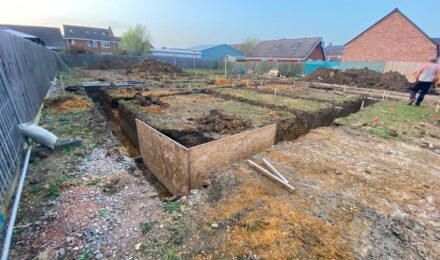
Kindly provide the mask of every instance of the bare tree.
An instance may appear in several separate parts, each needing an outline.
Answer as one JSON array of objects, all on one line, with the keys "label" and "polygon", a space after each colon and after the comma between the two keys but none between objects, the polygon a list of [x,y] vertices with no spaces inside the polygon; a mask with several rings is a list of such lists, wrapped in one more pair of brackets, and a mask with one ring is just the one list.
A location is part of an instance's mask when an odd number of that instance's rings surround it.
[{"label": "bare tree", "polygon": [[247,37],[244,41],[240,49],[245,55],[248,55],[251,50],[257,46],[260,41],[258,38],[254,37]]}]

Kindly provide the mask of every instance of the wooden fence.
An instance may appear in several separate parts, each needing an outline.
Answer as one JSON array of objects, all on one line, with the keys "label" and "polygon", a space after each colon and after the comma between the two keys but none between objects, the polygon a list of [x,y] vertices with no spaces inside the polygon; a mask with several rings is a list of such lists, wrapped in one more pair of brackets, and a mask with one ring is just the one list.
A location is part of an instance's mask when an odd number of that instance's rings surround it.
[{"label": "wooden fence", "polygon": [[21,123],[32,121],[38,112],[55,75],[60,66],[59,58],[56,53],[42,46],[4,31],[0,30],[0,202],[0,225],[6,211],[6,207],[9,201],[11,191],[14,190],[14,179],[16,181],[18,165],[22,156],[24,141],[18,131],[18,125]]}]

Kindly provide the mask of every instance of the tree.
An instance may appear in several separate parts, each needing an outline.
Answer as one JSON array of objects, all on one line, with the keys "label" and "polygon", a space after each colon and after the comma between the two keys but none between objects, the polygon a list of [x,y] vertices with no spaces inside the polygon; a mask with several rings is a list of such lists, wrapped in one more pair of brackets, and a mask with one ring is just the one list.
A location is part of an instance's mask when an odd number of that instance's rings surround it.
[{"label": "tree", "polygon": [[138,24],[134,27],[130,27],[128,31],[123,34],[121,41],[121,49],[126,50],[129,54],[138,55],[147,55],[150,48],[150,36],[149,32],[145,26]]},{"label": "tree", "polygon": [[247,37],[244,41],[240,49],[245,55],[248,55],[251,50],[257,46],[260,41],[258,38],[254,37]]}]

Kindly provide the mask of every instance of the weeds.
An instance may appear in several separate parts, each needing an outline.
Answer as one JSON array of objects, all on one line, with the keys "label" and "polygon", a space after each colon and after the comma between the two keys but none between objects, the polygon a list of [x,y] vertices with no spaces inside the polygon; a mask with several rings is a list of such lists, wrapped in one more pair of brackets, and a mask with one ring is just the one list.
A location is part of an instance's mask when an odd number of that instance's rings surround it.
[{"label": "weeds", "polygon": [[177,201],[173,202],[169,202],[165,203],[163,207],[164,211],[170,214],[174,212],[176,212],[180,210],[181,206],[181,202],[180,201]]},{"label": "weeds", "polygon": [[246,226],[247,231],[252,232],[256,231],[263,228],[264,224],[265,223],[261,220],[257,220],[251,223]]},{"label": "weeds", "polygon": [[87,185],[90,186],[95,186],[102,180],[100,178],[96,178],[94,179],[90,181],[89,181]]},{"label": "weeds", "polygon": [[147,255],[154,259],[175,260],[177,260],[182,259],[177,255],[177,251],[175,247],[167,242],[164,243],[160,242],[147,242],[142,244],[142,252]]},{"label": "weeds", "polygon": [[89,251],[84,251],[84,253],[83,251],[79,257],[80,260],[91,260],[92,258],[92,253]]},{"label": "weeds", "polygon": [[40,183],[36,183],[38,184],[32,185],[30,186],[29,190],[29,194],[35,194],[41,191],[42,189],[42,184]]},{"label": "weeds", "polygon": [[60,192],[59,190],[59,186],[64,182],[70,179],[71,177],[66,175],[62,175],[59,179],[50,183],[44,194],[44,197],[50,199],[54,199],[59,196]]},{"label": "weeds", "polygon": [[156,223],[157,222],[142,222],[144,223],[140,223],[141,230],[144,235],[145,235],[153,228]]},{"label": "weeds", "polygon": [[168,230],[170,233],[171,238],[170,239],[174,244],[179,245],[183,243],[184,241],[184,237],[183,230],[177,226],[172,226],[168,228]]},{"label": "weeds", "polygon": [[102,218],[108,218],[110,216],[110,212],[107,210],[100,210],[99,212],[99,216]]},{"label": "weeds", "polygon": [[49,199],[53,199],[59,196],[59,183],[56,181],[52,181],[47,189],[44,194],[44,197]]}]

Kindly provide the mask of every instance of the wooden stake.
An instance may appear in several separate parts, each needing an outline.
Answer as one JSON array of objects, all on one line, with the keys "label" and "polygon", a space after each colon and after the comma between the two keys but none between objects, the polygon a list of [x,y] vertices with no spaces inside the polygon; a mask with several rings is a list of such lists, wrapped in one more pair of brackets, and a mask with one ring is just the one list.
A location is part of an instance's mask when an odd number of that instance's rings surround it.
[{"label": "wooden stake", "polygon": [[257,164],[250,160],[247,161],[250,166],[254,168],[258,171],[263,174],[267,177],[273,181],[280,183],[286,189],[290,192],[294,192],[295,188],[290,185],[289,184],[282,181],[281,179],[274,175],[269,172]]},{"label": "wooden stake", "polygon": [[362,110],[364,106],[365,101],[363,100],[361,105],[360,110]]},{"label": "wooden stake", "polygon": [[263,162],[267,168],[268,168],[282,180],[284,181],[282,182],[288,183],[288,181],[276,168],[265,159],[263,157]]}]

